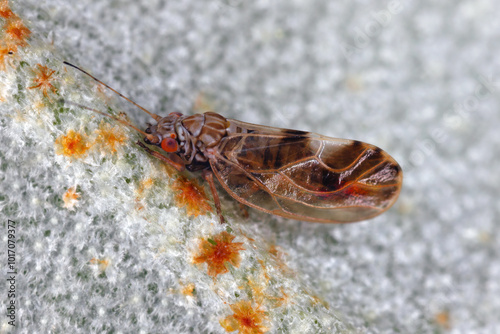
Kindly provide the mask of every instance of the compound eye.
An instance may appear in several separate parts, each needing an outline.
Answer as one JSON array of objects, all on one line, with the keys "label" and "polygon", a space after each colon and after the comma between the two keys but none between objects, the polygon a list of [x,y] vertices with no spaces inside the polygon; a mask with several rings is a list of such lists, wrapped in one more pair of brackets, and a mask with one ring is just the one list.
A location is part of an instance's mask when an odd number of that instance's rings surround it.
[{"label": "compound eye", "polygon": [[173,138],[166,138],[162,140],[161,144],[161,148],[165,151],[169,153],[177,152],[178,148],[178,144],[176,140]]},{"label": "compound eye", "polygon": [[177,117],[183,116],[182,113],[178,112],[172,112],[168,115],[171,116],[179,116]]}]

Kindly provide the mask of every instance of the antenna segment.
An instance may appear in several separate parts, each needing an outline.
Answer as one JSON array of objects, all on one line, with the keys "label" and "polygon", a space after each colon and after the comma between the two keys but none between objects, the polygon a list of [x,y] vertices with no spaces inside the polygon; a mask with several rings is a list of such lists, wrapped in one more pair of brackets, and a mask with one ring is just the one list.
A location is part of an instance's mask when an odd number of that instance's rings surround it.
[{"label": "antenna segment", "polygon": [[153,118],[158,122],[162,117],[153,113],[152,113],[132,100],[117,91],[111,87],[95,77],[84,70],[75,65],[72,64],[66,61],[63,62],[63,63],[76,69],[80,71],[85,74],[112,91],[117,94],[143,111],[149,115]]}]

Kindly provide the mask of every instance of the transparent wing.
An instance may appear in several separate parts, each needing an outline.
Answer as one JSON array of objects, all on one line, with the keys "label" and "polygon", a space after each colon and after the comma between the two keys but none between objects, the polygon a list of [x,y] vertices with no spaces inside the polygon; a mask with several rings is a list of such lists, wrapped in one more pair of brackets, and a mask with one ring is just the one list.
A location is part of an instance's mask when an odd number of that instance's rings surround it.
[{"label": "transparent wing", "polygon": [[299,220],[328,223],[347,223],[371,218],[385,211],[397,200],[402,184],[402,171],[397,162],[379,147],[357,141],[331,138],[312,133],[253,125],[235,120],[229,120],[233,127],[244,129],[242,133],[234,133],[224,138],[219,145],[215,155],[210,161],[211,167],[218,180],[229,194],[244,204],[272,214]]}]

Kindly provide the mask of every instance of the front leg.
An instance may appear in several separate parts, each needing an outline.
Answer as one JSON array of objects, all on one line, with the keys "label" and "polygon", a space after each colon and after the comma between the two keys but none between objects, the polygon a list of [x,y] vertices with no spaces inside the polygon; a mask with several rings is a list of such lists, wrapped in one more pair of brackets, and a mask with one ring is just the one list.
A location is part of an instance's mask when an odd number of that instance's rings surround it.
[{"label": "front leg", "polygon": [[213,174],[211,171],[207,170],[203,170],[202,175],[203,178],[208,182],[214,201],[217,213],[219,215],[220,223],[222,224],[226,223],[225,219],[222,214],[221,205],[219,197],[216,188],[213,178]]}]

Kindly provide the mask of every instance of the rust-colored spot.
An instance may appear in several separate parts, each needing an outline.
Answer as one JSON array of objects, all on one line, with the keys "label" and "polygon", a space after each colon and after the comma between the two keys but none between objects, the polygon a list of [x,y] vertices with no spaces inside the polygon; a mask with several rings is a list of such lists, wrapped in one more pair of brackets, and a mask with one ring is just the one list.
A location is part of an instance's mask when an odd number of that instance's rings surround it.
[{"label": "rust-colored spot", "polygon": [[177,205],[181,207],[185,207],[188,215],[196,217],[207,213],[212,211],[212,209],[208,202],[207,198],[203,189],[195,180],[190,180],[183,176],[179,176],[173,183],[172,188],[176,193],[175,198]]},{"label": "rust-colored spot", "polygon": [[35,85],[28,88],[29,89],[39,88],[42,92],[45,97],[48,97],[48,91],[51,91],[52,93],[56,93],[57,89],[52,85],[52,81],[55,79],[51,76],[55,73],[55,71],[43,65],[37,64],[38,68],[35,72],[35,76],[33,82]]},{"label": "rust-colored spot", "polygon": [[127,137],[123,132],[119,126],[112,126],[108,123],[101,121],[99,128],[96,132],[98,136],[97,135],[96,143],[100,144],[104,147],[108,148],[112,153],[116,153],[118,147],[124,144],[127,138]]},{"label": "rust-colored spot", "polygon": [[266,265],[264,261],[265,260],[260,259],[256,261],[261,265],[262,269],[262,275],[265,280],[266,284],[267,284],[268,280],[269,282],[270,277],[267,271]]},{"label": "rust-colored spot", "polygon": [[56,148],[56,154],[65,155],[65,156],[79,158],[86,154],[86,153],[90,147],[89,143],[78,133],[71,129],[68,131],[67,135],[63,135],[57,138],[55,142]]},{"label": "rust-colored spot", "polygon": [[275,297],[274,303],[275,301],[275,307],[280,307],[288,303],[289,297],[287,293],[285,292],[283,288],[280,288],[281,294],[281,296],[279,297]]},{"label": "rust-colored spot", "polygon": [[271,244],[268,251],[269,251],[269,252],[273,257],[277,258],[279,257],[281,252],[280,251],[276,245],[272,244]]},{"label": "rust-colored spot", "polygon": [[135,200],[136,204],[136,209],[139,211],[144,210],[144,207],[141,201],[146,195],[145,194],[146,190],[151,188],[154,184],[154,180],[151,178],[147,178],[141,181],[136,189],[137,196]]},{"label": "rust-colored spot", "polygon": [[154,182],[152,178],[148,178],[146,179],[141,182],[141,186],[144,188],[149,188],[153,186]]},{"label": "rust-colored spot", "polygon": [[[271,294],[267,293],[266,290],[268,286],[266,282],[264,286],[256,282],[250,280],[248,284],[251,290],[253,299],[259,303],[266,303],[269,307],[274,308],[281,307],[287,303],[289,299],[288,295],[283,288],[280,288],[280,293],[272,291]],[[265,280],[269,281],[268,279]]]},{"label": "rust-colored spot", "polygon": [[107,259],[102,259],[92,258],[89,262],[94,265],[99,265],[99,270],[101,271],[105,271],[109,265],[110,263],[111,262]]},{"label": "rust-colored spot", "polygon": [[251,301],[240,301],[230,305],[233,314],[220,321],[221,326],[227,331],[230,332],[238,330],[240,334],[259,334],[267,332],[269,330],[263,324],[266,320],[265,312],[258,307],[253,308]]},{"label": "rust-colored spot", "polygon": [[7,19],[14,17],[15,15],[10,8],[8,1],[9,0],[1,0],[0,3],[0,17]]},{"label": "rust-colored spot", "polygon": [[271,254],[271,258],[274,262],[273,266],[280,269],[280,270],[284,275],[289,276],[294,276],[297,274],[287,265],[286,260],[287,253],[281,250],[278,246],[274,245],[270,245],[269,250],[268,249],[270,256]]},{"label": "rust-colored spot", "polygon": [[280,292],[278,292],[273,288],[268,290],[269,286],[270,276],[260,260],[258,260],[262,267],[262,271],[260,273],[258,277],[254,278],[249,277],[247,282],[242,286],[238,287],[243,290],[249,290],[250,294],[252,297],[253,301],[261,305],[265,303],[268,307],[275,308],[280,307],[287,303],[289,299],[288,295],[286,293],[282,287],[280,287]]},{"label": "rust-colored spot", "polygon": [[138,200],[134,201],[136,202],[135,207],[137,211],[141,211],[145,209],[145,208]]},{"label": "rust-colored spot", "polygon": [[194,263],[198,264],[207,263],[208,269],[208,275],[215,278],[217,275],[227,273],[226,263],[229,263],[235,267],[238,267],[240,263],[240,251],[245,249],[242,243],[232,243],[235,237],[227,232],[224,231],[210,238],[204,239],[203,238],[199,245],[199,254],[194,257]]},{"label": "rust-colored spot", "polygon": [[66,208],[70,210],[74,210],[76,205],[78,202],[79,194],[76,193],[76,189],[75,187],[71,187],[65,192],[63,196],[64,208]]},{"label": "rust-colored spot", "polygon": [[7,21],[4,27],[4,30],[8,39],[9,39],[19,47],[24,47],[28,45],[26,39],[28,39],[31,33],[31,32],[17,16],[13,16],[12,18]]},{"label": "rust-colored spot", "polygon": [[154,180],[149,177],[139,182],[139,184],[135,190],[137,195],[135,199],[135,207],[137,211],[145,210],[144,209],[144,205],[140,202],[149,195],[147,195],[147,190],[151,188],[154,184]]},{"label": "rust-colored spot", "polygon": [[151,178],[146,178],[140,182],[138,188],[137,187],[137,192],[139,197],[142,197],[145,191],[153,186],[154,182],[155,181]]},{"label": "rust-colored spot", "polygon": [[3,71],[6,69],[6,63],[10,60],[11,60],[13,55],[17,50],[17,46],[11,43],[0,42],[0,70]]},{"label": "rust-colored spot", "polygon": [[193,297],[195,292],[195,285],[194,283],[191,283],[184,285],[181,290],[181,293],[185,295],[186,296]]},{"label": "rust-colored spot", "polygon": [[442,312],[438,312],[434,317],[434,320],[436,324],[443,328],[447,330],[451,329],[451,324],[450,315],[448,311],[440,311]]}]

